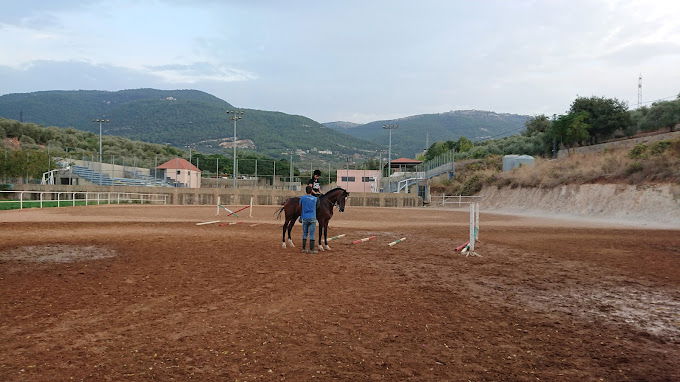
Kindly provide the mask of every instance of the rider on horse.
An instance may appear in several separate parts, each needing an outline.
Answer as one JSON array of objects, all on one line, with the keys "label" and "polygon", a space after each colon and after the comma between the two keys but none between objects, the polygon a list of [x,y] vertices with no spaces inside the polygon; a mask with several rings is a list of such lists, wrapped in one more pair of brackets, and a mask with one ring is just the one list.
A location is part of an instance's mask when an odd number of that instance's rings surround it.
[{"label": "rider on horse", "polygon": [[321,196],[319,179],[321,175],[321,174],[320,170],[316,169],[318,170],[314,170],[312,178],[307,182],[307,185],[312,187],[312,195],[317,197]]}]

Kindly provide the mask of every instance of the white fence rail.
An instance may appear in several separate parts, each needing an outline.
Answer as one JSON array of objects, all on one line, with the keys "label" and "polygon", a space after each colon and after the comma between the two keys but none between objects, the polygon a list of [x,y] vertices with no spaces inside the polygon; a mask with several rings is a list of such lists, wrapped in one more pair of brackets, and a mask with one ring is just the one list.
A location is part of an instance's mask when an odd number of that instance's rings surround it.
[{"label": "white fence rail", "polygon": [[474,196],[452,195],[443,195],[439,196],[432,196],[431,201],[435,203],[444,207],[448,205],[455,205],[459,207],[465,204],[470,204],[479,202],[481,196]]},{"label": "white fence rail", "polygon": [[168,194],[162,194],[141,193],[127,192],[87,192],[83,191],[79,192],[75,191],[51,192],[34,191],[0,191],[0,207],[9,203],[18,204],[19,209],[27,208],[60,207],[83,205],[118,204],[127,204],[131,203],[142,204],[167,204]]}]

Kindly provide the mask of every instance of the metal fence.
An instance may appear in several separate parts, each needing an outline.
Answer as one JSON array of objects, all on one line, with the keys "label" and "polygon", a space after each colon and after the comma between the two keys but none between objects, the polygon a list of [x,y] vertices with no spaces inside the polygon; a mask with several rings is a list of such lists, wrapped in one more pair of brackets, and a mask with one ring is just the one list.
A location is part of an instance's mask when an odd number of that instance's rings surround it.
[{"label": "metal fence", "polygon": [[97,192],[75,191],[47,192],[45,191],[0,191],[0,209],[14,209],[33,208],[56,207],[109,204],[167,204],[168,195],[164,194],[141,193],[127,192]]}]

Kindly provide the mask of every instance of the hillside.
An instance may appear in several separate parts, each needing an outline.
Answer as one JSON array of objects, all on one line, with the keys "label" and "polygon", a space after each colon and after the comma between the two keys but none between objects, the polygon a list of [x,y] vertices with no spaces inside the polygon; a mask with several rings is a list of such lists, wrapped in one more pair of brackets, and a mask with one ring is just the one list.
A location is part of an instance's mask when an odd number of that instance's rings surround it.
[{"label": "hillside", "polygon": [[[0,118],[0,183],[19,178],[39,179],[43,172],[54,168],[52,160],[57,157],[87,160],[97,160],[99,145],[98,134],[80,131],[70,128],[44,127],[39,125]],[[179,157],[187,157],[188,153],[172,146],[136,141],[116,136],[103,135],[102,140],[103,162],[138,167],[153,167],[168,160]],[[291,164],[286,160],[275,160],[265,155],[242,151],[238,153],[240,163],[239,168],[242,174],[252,174],[256,172],[260,175],[266,176],[274,174],[274,164],[278,174],[288,174]],[[231,152],[226,155],[197,153],[193,152],[192,162],[204,171],[204,175],[216,174],[219,169],[224,175],[233,171]],[[295,175],[299,174],[298,170],[294,169]],[[257,162],[257,171],[254,167]]]},{"label": "hillside", "polygon": [[522,129],[529,116],[510,114],[503,114],[485,111],[469,110],[455,111],[436,114],[429,114],[417,115],[394,120],[373,122],[349,128],[338,125],[326,125],[337,130],[359,138],[383,145],[388,145],[388,132],[381,127],[388,123],[395,123],[400,126],[392,132],[392,150],[399,156],[405,156],[412,157],[424,150],[429,136],[429,143],[441,140],[454,140],[464,136],[474,141],[485,138],[507,136],[518,133]]},{"label": "hillside", "polygon": [[323,125],[329,128],[341,131],[357,127],[357,126],[361,126],[361,124],[351,122],[343,121],[338,121],[334,122],[327,122],[323,123]]},{"label": "hillside", "polygon": [[[233,125],[225,111],[235,108],[221,99],[197,90],[173,90],[135,89],[112,92],[102,91],[47,91],[0,96],[0,117],[22,120],[26,122],[63,127],[72,127],[79,130],[98,133],[99,126],[91,121],[96,118],[105,118],[111,121],[103,126],[106,134],[155,143],[167,144],[184,149],[188,146],[200,151],[218,153],[232,148]],[[318,153],[317,157],[337,158],[345,155],[364,154],[368,157],[374,157],[376,145],[332,130],[306,117],[276,112],[241,108],[246,113],[244,118],[237,122],[237,145],[256,149],[260,153],[281,157],[283,152],[295,150],[310,150],[304,156],[313,157],[316,151],[331,150],[333,155]]]}]

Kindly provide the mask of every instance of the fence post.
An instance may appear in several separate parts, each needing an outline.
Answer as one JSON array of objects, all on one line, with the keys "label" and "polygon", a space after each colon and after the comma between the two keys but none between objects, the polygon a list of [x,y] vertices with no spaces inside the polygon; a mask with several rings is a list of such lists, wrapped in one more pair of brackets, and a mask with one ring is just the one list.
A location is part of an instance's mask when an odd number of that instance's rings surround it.
[{"label": "fence post", "polygon": [[75,206],[76,202],[75,204],[75,192],[73,192],[72,195],[72,206]]},{"label": "fence post", "polygon": [[41,191],[40,196],[40,208],[43,208],[43,194]]},{"label": "fence post", "polygon": [[23,192],[20,192],[20,209],[23,209]]},{"label": "fence post", "polygon": [[57,192],[57,203],[58,201],[57,207],[60,207],[60,192]]}]

